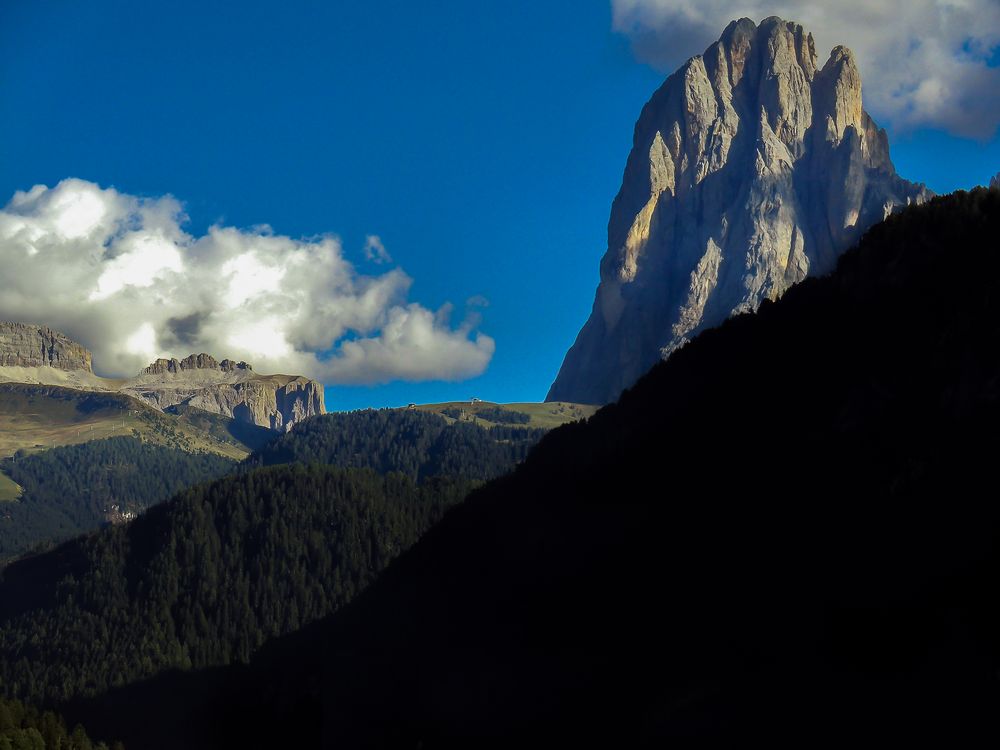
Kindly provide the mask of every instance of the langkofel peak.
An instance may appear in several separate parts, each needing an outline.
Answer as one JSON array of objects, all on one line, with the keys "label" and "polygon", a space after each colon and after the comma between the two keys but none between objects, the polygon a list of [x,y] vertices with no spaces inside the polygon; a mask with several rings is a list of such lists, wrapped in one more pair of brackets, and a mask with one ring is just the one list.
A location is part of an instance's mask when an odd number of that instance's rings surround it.
[{"label": "langkofel peak", "polygon": [[733,22],[702,56],[693,57],[670,76],[641,111],[621,188],[611,208],[607,250],[600,265],[600,281],[591,315],[567,356],[546,400],[599,404],[614,400],[643,373],[707,327],[716,326],[733,314],[755,310],[764,299],[775,299],[805,277],[831,271],[839,255],[896,208],[928,199],[927,189],[899,178],[890,160],[888,138],[863,108],[861,79],[851,50],[838,45],[821,68],[812,36],[799,25],[772,16],[757,25],[748,18]]}]

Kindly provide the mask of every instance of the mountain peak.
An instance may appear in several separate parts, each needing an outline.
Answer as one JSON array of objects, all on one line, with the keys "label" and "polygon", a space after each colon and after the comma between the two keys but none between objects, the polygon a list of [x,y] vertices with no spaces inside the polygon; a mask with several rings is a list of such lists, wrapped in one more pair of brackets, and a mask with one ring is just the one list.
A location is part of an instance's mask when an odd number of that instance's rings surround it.
[{"label": "mountain peak", "polygon": [[210,355],[205,353],[188,355],[184,360],[159,358],[142,371],[140,375],[157,375],[167,373],[178,373],[191,370],[217,370],[223,372],[252,371],[252,366],[243,361],[237,361],[225,359],[220,362]]},{"label": "mountain peak", "polygon": [[757,27],[754,21],[748,17],[732,20],[723,32],[719,41],[730,47],[734,39],[752,36],[756,31]]},{"label": "mountain peak", "polygon": [[775,299],[806,276],[830,272],[840,254],[858,240],[865,230],[900,206],[927,199],[927,190],[898,177],[890,159],[888,138],[863,108],[861,78],[852,51],[837,45],[820,69],[813,37],[799,24],[770,16],[758,25],[746,18],[732,22],[703,55],[691,58],[664,82],[645,106],[638,121],[621,188],[612,205],[607,250],[601,262],[601,280],[590,317],[567,356],[546,399],[590,403],[611,402],[651,366],[708,327],[718,325],[732,314],[755,310],[764,299]]}]

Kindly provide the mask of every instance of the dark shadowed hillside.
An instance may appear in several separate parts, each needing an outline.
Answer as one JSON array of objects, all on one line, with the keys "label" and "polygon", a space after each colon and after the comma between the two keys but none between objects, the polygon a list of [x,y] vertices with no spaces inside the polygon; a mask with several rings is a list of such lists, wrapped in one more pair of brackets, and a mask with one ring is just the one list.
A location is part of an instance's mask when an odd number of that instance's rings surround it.
[{"label": "dark shadowed hillside", "polygon": [[909,209],[873,229],[828,278],[805,281],[774,303],[699,336],[592,419],[551,432],[512,475],[492,482],[450,513],[348,608],[264,649],[248,668],[175,675],[71,707],[103,732],[143,747],[301,746],[306,747],[662,746],[667,743],[799,740],[808,744],[942,739],[996,744],[1000,656],[995,435],[1000,425],[1000,192],[979,190]]}]

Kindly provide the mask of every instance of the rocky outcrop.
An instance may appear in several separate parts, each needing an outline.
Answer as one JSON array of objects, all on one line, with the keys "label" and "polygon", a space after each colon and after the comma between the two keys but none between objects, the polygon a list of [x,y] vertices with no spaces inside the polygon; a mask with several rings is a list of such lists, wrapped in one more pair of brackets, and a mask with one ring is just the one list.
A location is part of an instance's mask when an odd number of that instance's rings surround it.
[{"label": "rocky outcrop", "polygon": [[600,281],[592,312],[565,360],[546,400],[598,404],[612,401],[643,373],[707,327],[718,325],[732,314],[755,310],[764,299],[775,299],[805,276],[830,272],[840,254],[897,207],[929,198],[927,190],[898,177],[890,160],[887,135],[863,109],[860,77],[851,50],[837,46],[821,68],[812,37],[801,26],[772,17],[756,25],[749,18],[733,22],[703,56],[692,58],[666,80],[641,112],[620,190],[612,206],[608,230],[608,248],[600,264]]},{"label": "rocky outcrop", "polygon": [[159,358],[148,367],[142,371],[141,375],[155,375],[167,373],[178,373],[193,370],[218,370],[222,372],[251,371],[252,367],[247,362],[225,359],[220,363],[208,354],[203,353],[190,355],[183,360]]},{"label": "rocky outcrop", "polygon": [[92,356],[88,350],[65,335],[44,326],[0,321],[0,367],[36,368],[41,367],[49,367],[65,371],[81,371],[92,374]]},{"label": "rocky outcrop", "polygon": [[991,189],[996,189],[1000,190],[1000,172],[991,179],[990,186]]},{"label": "rocky outcrop", "polygon": [[206,409],[208,399],[214,399],[216,404],[223,405],[238,420],[268,427],[280,431],[287,431],[296,423],[310,416],[326,413],[322,385],[303,377],[294,377],[278,384],[273,377],[268,379],[254,380],[235,386],[232,392],[238,397],[238,401],[226,403],[226,399],[231,397],[229,392],[219,387],[208,390],[203,396],[192,400],[191,405]]},{"label": "rocky outcrop", "polygon": [[194,354],[184,359],[158,359],[123,387],[123,391],[161,410],[180,405],[185,405],[233,418],[239,421],[285,432],[306,417],[325,413],[323,385],[304,377],[277,375],[266,376],[255,374],[248,363],[226,359],[221,362],[206,354]]},{"label": "rocky outcrop", "polygon": [[133,378],[124,381],[99,377],[93,373],[91,352],[60,333],[43,326],[18,323],[0,322],[0,383],[12,382],[59,386],[88,391],[119,392],[135,397],[160,410],[179,405],[186,405],[278,431],[287,431],[296,423],[310,416],[325,413],[323,384],[298,376],[256,374],[248,363],[229,359],[219,361],[205,353],[191,355],[183,359],[158,359]]}]

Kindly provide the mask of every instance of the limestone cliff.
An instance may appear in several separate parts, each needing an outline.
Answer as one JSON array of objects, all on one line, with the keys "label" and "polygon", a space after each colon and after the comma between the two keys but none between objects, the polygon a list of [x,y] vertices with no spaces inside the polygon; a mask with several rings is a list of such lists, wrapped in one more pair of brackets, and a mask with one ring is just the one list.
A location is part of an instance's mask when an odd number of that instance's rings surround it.
[{"label": "limestone cliff", "polygon": [[323,386],[315,381],[299,376],[275,375],[267,376],[254,373],[250,364],[226,359],[219,362],[207,354],[193,354],[184,359],[158,359],[127,383],[121,390],[161,410],[178,405],[187,405],[274,430],[285,431],[306,417],[325,413]]},{"label": "limestone cliff", "polygon": [[897,176],[890,160],[887,136],[863,109],[860,77],[851,50],[837,46],[821,68],[812,37],[801,26],[771,17],[756,25],[749,18],[733,22],[704,55],[692,58],[668,78],[644,108],[637,123],[621,189],[613,202],[608,229],[608,247],[600,266],[600,282],[590,317],[580,332],[547,396],[547,400],[599,404],[612,401],[660,358],[664,358],[701,331],[737,313],[755,310],[764,299],[774,299],[806,276],[831,271],[839,255],[897,207],[929,198],[928,191]]},{"label": "limestone cliff", "polygon": [[26,368],[49,367],[65,371],[81,371],[92,373],[92,354],[84,347],[63,334],[46,327],[20,323],[0,321],[0,367],[15,367]]}]

